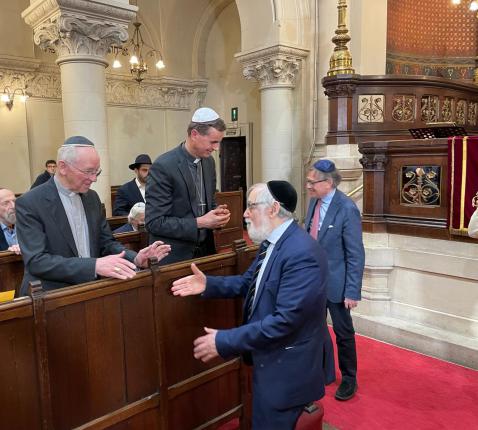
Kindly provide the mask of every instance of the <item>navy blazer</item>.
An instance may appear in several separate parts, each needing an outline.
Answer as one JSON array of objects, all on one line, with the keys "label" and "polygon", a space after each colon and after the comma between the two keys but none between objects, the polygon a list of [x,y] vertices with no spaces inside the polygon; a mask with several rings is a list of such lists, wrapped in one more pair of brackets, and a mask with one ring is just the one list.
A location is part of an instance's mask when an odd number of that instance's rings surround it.
[{"label": "navy blazer", "polygon": [[129,213],[134,204],[141,202],[145,202],[141,193],[136,183],[136,179],[134,179],[122,185],[117,191],[114,204],[113,211],[112,210],[113,216],[118,216],[129,215]]},{"label": "navy blazer", "polygon": [[[242,326],[226,330],[219,330],[216,336],[216,346],[220,355],[224,358],[250,353],[254,364],[255,395],[260,395],[268,399],[275,408],[282,409],[303,405],[324,396],[324,359],[325,347],[324,342],[328,337],[326,321],[326,300],[327,260],[324,252],[306,232],[293,222],[283,234],[275,245],[261,279],[252,311],[250,320]],[[208,275],[206,289],[203,295],[207,297],[246,297],[257,262],[257,257],[244,275],[220,277]]]},{"label": "navy blazer", "polygon": [[113,231],[113,234],[130,232],[134,231],[134,230],[131,224],[127,223],[117,228]]},{"label": "navy blazer", "polygon": [[46,182],[52,178],[52,176],[46,169],[45,171],[38,175],[37,177],[31,186],[30,190]]},{"label": "navy blazer", "polygon": [[[20,294],[25,296],[28,292],[29,281],[40,280],[44,290],[49,290],[96,280],[95,268],[96,264],[96,258],[119,253],[125,249],[123,245],[116,241],[112,235],[110,228],[102,211],[100,199],[95,191],[90,190],[81,195],[88,225],[91,258],[79,258],[70,226],[54,180],[51,180],[24,194],[16,200],[16,225],[18,241],[21,249],[24,263],[24,274]],[[132,262],[137,254],[133,251],[126,250],[126,258]]]},{"label": "navy blazer", "polygon": [[[152,165],[147,178],[145,222],[149,237],[150,243],[159,240],[171,245],[171,251],[169,255],[160,261],[162,265],[193,258],[195,248],[198,243],[199,233],[197,226],[198,208],[195,185],[182,144],[177,147],[159,156]],[[216,175],[214,158],[210,157],[202,159],[202,164],[206,203],[206,213],[216,207],[214,197],[216,186]],[[206,245],[210,254],[215,253],[213,231],[207,228]]]},{"label": "navy blazer", "polygon": [[9,246],[4,234],[3,230],[1,228],[0,230],[0,251],[4,251],[8,250]]},{"label": "navy blazer", "polygon": [[[329,280],[327,292],[328,300],[334,303],[341,303],[346,298],[354,300],[360,300],[363,274],[365,262],[365,255],[362,236],[362,229],[360,212],[355,203],[337,188],[335,194],[328,208],[318,236],[318,242],[326,251],[329,269]],[[305,223],[306,230],[309,231],[312,217],[318,200],[314,198],[310,200]]]}]

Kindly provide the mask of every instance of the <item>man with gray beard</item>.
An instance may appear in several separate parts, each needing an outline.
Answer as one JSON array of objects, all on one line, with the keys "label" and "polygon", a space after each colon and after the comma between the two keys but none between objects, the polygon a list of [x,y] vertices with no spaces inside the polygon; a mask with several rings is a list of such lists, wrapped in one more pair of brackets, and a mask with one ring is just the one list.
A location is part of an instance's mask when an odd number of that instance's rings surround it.
[{"label": "man with gray beard", "polygon": [[15,225],[16,221],[15,203],[16,199],[15,194],[11,190],[0,188],[0,229],[1,227],[0,236],[0,251],[11,251],[17,254],[21,254],[17,238]]},{"label": "man with gray beard", "polygon": [[175,281],[172,288],[173,295],[184,296],[200,294],[204,297],[244,297],[243,326],[230,329],[205,328],[205,334],[194,341],[194,357],[206,362],[219,356],[225,359],[241,355],[247,364],[253,364],[253,405],[252,428],[258,430],[293,429],[305,405],[324,396],[324,367],[325,341],[328,336],[326,322],[326,300],[327,262],[325,253],[309,235],[297,225],[292,216],[297,204],[297,192],[287,181],[270,181],[254,185],[248,192],[247,208],[244,213],[249,235],[253,241],[261,244],[256,258],[245,274],[233,276],[207,276],[191,263],[193,274]]}]

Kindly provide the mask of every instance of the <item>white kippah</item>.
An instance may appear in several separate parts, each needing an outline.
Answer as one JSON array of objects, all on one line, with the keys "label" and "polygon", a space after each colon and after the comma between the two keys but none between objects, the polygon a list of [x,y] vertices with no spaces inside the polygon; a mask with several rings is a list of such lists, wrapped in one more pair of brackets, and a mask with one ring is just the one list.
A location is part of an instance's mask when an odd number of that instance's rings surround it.
[{"label": "white kippah", "polygon": [[192,122],[200,123],[204,123],[213,121],[218,120],[219,116],[213,109],[206,107],[202,107],[204,108],[200,108],[195,111],[192,118]]}]

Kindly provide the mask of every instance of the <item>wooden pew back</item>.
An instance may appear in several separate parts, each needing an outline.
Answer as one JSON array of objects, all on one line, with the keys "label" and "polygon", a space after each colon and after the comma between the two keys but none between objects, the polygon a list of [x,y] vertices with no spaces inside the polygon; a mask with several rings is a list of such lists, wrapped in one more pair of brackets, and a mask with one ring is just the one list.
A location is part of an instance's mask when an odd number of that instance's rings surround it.
[{"label": "wooden pew back", "polygon": [[[0,353],[2,357],[0,393],[0,420],[2,428],[75,429],[126,428],[130,430],[214,428],[233,417],[242,417],[241,429],[248,428],[249,421],[244,415],[249,411],[244,402],[247,396],[241,377],[241,365],[238,358],[224,362],[218,359],[207,365],[193,359],[192,340],[203,333],[203,327],[228,328],[241,323],[241,303],[236,300],[213,300],[196,297],[184,298],[173,297],[169,290],[173,280],[190,273],[189,262],[167,266],[154,266],[130,280],[122,281],[109,279],[49,292],[34,288],[31,297],[0,305]],[[210,274],[234,275],[240,266],[253,258],[257,248],[246,249],[242,246],[231,252],[197,260],[199,267]]]}]

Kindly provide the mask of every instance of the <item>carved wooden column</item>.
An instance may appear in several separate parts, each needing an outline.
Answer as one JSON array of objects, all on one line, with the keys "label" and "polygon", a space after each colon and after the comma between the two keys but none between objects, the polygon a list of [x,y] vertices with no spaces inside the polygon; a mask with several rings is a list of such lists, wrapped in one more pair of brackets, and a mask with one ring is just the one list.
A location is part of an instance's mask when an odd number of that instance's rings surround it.
[{"label": "carved wooden column", "polygon": [[134,18],[137,7],[129,5],[128,0],[35,0],[21,15],[34,31],[34,42],[43,49],[55,51],[58,56],[57,63],[61,69],[62,97],[65,137],[76,135],[86,136],[94,142],[101,158],[103,172],[94,187],[107,208],[107,214],[110,215],[110,185],[108,143],[106,117],[105,68],[109,65],[105,58],[111,45],[118,45],[127,40],[128,36],[127,28],[130,21]]},{"label": "carved wooden column", "polygon": [[363,183],[364,187],[363,210],[363,230],[369,232],[378,233],[387,231],[386,220],[384,216],[385,168],[388,159],[384,153],[367,153],[359,160],[363,167]]},{"label": "carved wooden column", "polygon": [[237,54],[236,57],[243,66],[243,74],[246,79],[254,79],[259,82],[261,94],[261,138],[262,160],[262,180],[282,179],[287,180],[294,184],[297,190],[301,190],[301,146],[294,132],[295,125],[293,120],[294,102],[294,89],[302,60],[308,55],[309,51],[282,45],[271,47],[251,52]]}]

